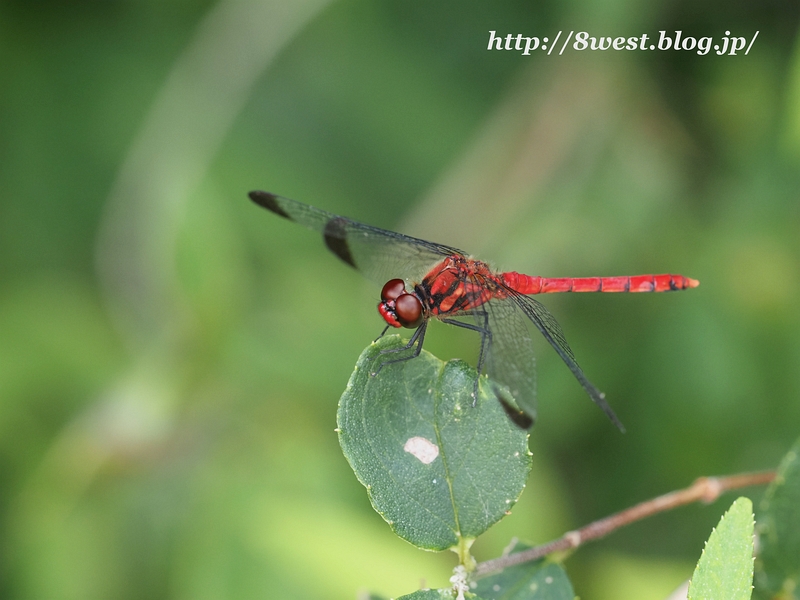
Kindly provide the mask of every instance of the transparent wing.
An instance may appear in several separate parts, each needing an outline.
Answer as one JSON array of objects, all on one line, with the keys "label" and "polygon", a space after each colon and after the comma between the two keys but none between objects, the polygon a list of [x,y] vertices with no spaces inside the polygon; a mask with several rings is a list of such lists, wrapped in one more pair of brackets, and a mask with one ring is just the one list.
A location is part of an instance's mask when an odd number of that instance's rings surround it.
[{"label": "transparent wing", "polygon": [[[550,312],[540,303],[531,297],[520,294],[508,288],[505,288],[509,295],[508,300],[498,301],[502,303],[511,302],[519,308],[535,326],[553,347],[591,398],[620,430],[624,432],[624,427],[605,399],[605,395],[601,392],[588,380],[576,361],[573,353],[567,342],[562,329]],[[524,409],[522,403],[520,407]]]},{"label": "transparent wing", "polygon": [[253,191],[248,195],[255,203],[276,214],[322,234],[326,246],[339,258],[377,283],[382,284],[393,278],[402,278],[418,283],[433,266],[447,256],[464,253],[460,250],[360,223],[308,205],[263,191]]},{"label": "transparent wing", "polygon": [[[483,347],[485,371],[494,385],[494,391],[513,420],[524,427],[530,427],[536,419],[536,386],[535,357],[526,317],[511,298],[493,299],[483,305],[475,312],[474,316],[479,325],[483,319],[490,333]],[[509,408],[509,404],[504,398],[506,393],[510,393],[511,397],[518,408],[530,418],[528,423],[522,423],[514,417]],[[506,388],[498,387],[497,383]]]}]

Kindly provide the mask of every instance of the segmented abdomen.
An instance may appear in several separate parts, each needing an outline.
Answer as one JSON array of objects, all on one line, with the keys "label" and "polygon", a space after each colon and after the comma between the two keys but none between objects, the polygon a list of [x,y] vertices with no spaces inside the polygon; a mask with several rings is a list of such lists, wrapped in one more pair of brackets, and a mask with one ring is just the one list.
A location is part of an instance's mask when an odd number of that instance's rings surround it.
[{"label": "segmented abdomen", "polygon": [[695,287],[700,284],[697,280],[674,274],[608,277],[564,278],[547,278],[526,275],[514,272],[500,274],[503,282],[509,287],[522,294],[531,294],[569,292],[653,292],[676,291]]}]

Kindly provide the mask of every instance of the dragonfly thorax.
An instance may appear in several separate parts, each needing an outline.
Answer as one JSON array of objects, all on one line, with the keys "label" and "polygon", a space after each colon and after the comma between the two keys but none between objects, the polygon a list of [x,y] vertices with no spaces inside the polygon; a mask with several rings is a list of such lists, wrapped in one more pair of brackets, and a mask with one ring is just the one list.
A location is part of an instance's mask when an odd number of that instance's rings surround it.
[{"label": "dragonfly thorax", "polygon": [[381,294],[381,301],[378,306],[378,311],[388,324],[395,327],[417,328],[422,322],[424,318],[423,304],[416,293],[408,293],[405,288],[405,282],[401,279],[392,279],[384,285]]}]

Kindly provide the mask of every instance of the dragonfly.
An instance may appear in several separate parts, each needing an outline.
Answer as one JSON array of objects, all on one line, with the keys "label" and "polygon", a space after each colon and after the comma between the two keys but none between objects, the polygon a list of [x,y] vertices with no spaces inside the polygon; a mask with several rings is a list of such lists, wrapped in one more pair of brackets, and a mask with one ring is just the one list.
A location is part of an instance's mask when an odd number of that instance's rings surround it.
[{"label": "dragonfly", "polygon": [[[697,280],[675,274],[606,277],[550,278],[512,272],[501,272],[455,248],[368,225],[266,191],[252,191],[248,195],[253,202],[277,215],[320,233],[328,249],[340,259],[373,281],[383,285],[378,310],[386,325],[380,337],[390,328],[415,329],[406,346],[383,350],[384,358],[373,375],[388,365],[415,358],[420,354],[428,325],[432,319],[473,331],[480,335],[480,348],[476,368],[479,375],[486,374],[492,390],[512,422],[526,430],[536,421],[535,357],[528,324],[532,324],[553,348],[589,396],[622,432],[624,427],[600,390],[587,379],[555,318],[533,295],[563,292],[659,292],[686,290],[700,285]],[[477,401],[478,378],[473,393],[473,404]]]}]

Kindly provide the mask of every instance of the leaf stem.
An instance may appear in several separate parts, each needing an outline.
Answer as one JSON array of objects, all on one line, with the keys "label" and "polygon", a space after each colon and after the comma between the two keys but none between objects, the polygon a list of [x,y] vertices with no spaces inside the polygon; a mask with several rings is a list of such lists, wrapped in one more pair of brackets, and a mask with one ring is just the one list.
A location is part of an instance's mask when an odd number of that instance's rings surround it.
[{"label": "leaf stem", "polygon": [[769,483],[775,478],[775,471],[748,473],[724,477],[700,477],[688,488],[671,492],[643,502],[620,512],[594,522],[580,529],[568,532],[561,538],[521,552],[478,563],[475,573],[478,577],[494,571],[537,559],[555,552],[576,549],[585,542],[601,538],[620,528],[642,519],[680,506],[699,501],[710,503],[714,501],[723,493],[730,490]]},{"label": "leaf stem", "polygon": [[476,561],[471,555],[469,550],[476,538],[472,537],[462,537],[459,533],[458,538],[458,544],[451,549],[459,556],[459,565],[465,568],[467,573],[471,573],[476,567]]}]

